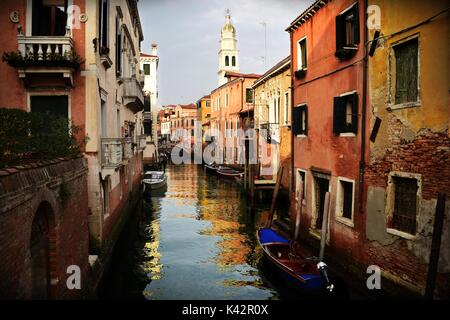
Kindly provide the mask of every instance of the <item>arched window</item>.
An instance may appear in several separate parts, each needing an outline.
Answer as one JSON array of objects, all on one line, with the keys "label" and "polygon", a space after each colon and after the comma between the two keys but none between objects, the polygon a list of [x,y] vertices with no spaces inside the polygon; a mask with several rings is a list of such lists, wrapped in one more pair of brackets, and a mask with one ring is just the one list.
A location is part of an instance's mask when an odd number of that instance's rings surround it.
[{"label": "arched window", "polygon": [[225,66],[229,66],[229,56],[225,56]]},{"label": "arched window", "polygon": [[233,67],[236,66],[236,58],[234,55],[232,58],[232,65]]}]

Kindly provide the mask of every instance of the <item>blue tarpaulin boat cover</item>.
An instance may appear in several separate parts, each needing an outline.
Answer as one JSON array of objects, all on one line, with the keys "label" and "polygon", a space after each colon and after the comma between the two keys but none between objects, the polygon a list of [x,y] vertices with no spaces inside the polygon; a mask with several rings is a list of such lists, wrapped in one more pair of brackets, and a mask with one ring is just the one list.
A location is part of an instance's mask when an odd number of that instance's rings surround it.
[{"label": "blue tarpaulin boat cover", "polygon": [[263,228],[265,229],[260,229],[260,240],[261,244],[271,243],[275,242],[282,243],[289,243],[289,240],[285,239],[285,238],[278,234],[272,229],[268,228]]}]

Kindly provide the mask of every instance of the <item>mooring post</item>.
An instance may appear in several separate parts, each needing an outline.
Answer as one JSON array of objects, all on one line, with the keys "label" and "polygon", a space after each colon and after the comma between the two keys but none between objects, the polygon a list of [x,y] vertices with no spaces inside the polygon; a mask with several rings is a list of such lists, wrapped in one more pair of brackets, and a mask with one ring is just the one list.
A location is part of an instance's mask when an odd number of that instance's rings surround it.
[{"label": "mooring post", "polygon": [[299,230],[300,226],[300,222],[302,211],[302,204],[303,186],[303,182],[301,179],[299,182],[299,188],[297,198],[298,196],[297,203],[296,218],[295,227],[294,240],[297,240],[298,238]]},{"label": "mooring post", "polygon": [[324,208],[322,222],[321,237],[319,261],[323,261],[326,242],[327,234],[327,230],[329,214],[330,194],[329,192],[326,192],[324,202]]},{"label": "mooring post", "polygon": [[441,243],[442,233],[445,215],[445,209],[446,195],[443,193],[439,193],[437,201],[432,240],[428,267],[427,282],[426,281],[425,298],[428,299],[433,299],[437,275]]}]

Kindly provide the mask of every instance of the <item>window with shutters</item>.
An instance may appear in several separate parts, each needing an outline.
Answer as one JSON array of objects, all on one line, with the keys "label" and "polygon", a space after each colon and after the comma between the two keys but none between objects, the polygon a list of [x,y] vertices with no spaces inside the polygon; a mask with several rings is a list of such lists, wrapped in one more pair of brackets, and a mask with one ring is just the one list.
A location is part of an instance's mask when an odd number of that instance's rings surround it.
[{"label": "window with shutters", "polygon": [[296,135],[307,135],[308,125],[308,119],[307,106],[305,105],[301,105],[294,108],[293,109],[293,134]]},{"label": "window with shutters", "polygon": [[251,88],[247,88],[246,91],[246,103],[252,103],[253,101],[253,92]]},{"label": "window with shutters", "polygon": [[66,33],[66,27],[68,16],[67,14],[68,0],[34,0],[32,8],[32,36],[64,36]]},{"label": "window with shutters", "polygon": [[418,102],[418,37],[414,38],[396,45],[393,47],[395,59],[395,104],[401,104],[413,102]]},{"label": "window with shutters", "polygon": [[351,133],[356,134],[358,125],[358,95],[355,91],[355,93],[343,95],[338,97],[334,97],[333,123],[333,132],[338,135],[340,134]]},{"label": "window with shutters", "polygon": [[108,50],[109,44],[108,38],[109,26],[109,5],[108,0],[99,0],[99,31],[100,49],[100,54],[108,54],[109,52],[109,48]]},{"label": "window with shutters", "polygon": [[121,77],[122,71],[122,29],[119,16],[116,19],[116,75]]},{"label": "window with shutters", "polygon": [[335,56],[342,60],[344,60],[352,57],[358,49],[358,45],[360,41],[359,11],[359,6],[357,1],[354,5],[336,17],[336,51]]}]

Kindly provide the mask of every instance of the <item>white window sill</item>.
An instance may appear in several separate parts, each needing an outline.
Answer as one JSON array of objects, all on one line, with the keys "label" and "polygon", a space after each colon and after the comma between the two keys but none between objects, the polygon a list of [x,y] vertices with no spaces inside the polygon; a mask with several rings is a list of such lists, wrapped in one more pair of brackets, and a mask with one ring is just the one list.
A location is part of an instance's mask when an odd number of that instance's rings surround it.
[{"label": "white window sill", "polygon": [[308,135],[301,134],[300,135],[296,135],[297,138],[306,138],[307,136]]},{"label": "white window sill", "polygon": [[315,229],[310,229],[309,232],[310,236],[312,236],[312,237],[317,239],[318,240],[322,239],[321,238],[321,232],[319,230]]},{"label": "white window sill", "polygon": [[409,240],[416,240],[416,236],[402,231],[396,230],[398,229],[387,228],[387,233],[393,235]]},{"label": "white window sill", "polygon": [[355,137],[357,136],[353,133],[342,133],[338,135],[341,137]]},{"label": "white window sill", "polygon": [[353,221],[347,218],[341,216],[337,216],[336,219],[337,223],[338,221],[339,223],[351,228],[354,228],[354,224]]},{"label": "white window sill", "polygon": [[404,109],[409,108],[420,107],[421,105],[421,101],[417,101],[413,102],[409,102],[400,104],[391,104],[387,106],[387,110],[390,111]]}]

